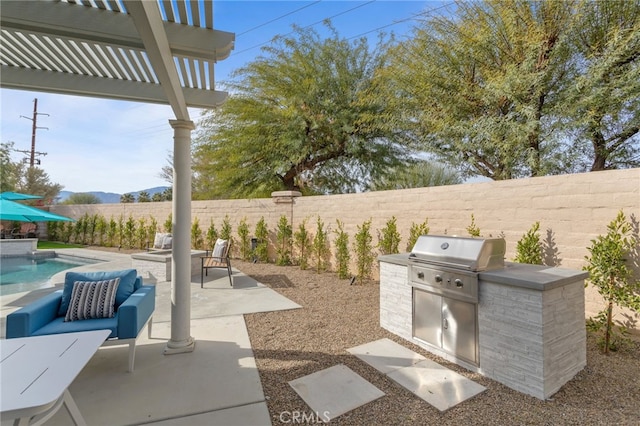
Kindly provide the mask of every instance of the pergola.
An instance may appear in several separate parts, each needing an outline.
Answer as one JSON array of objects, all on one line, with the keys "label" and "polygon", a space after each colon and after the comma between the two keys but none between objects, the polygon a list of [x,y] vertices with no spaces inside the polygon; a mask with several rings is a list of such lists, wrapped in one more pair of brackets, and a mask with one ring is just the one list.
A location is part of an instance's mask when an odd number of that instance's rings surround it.
[{"label": "pergola", "polygon": [[189,116],[188,107],[214,108],[224,101],[226,93],[215,90],[214,63],[228,57],[234,45],[235,34],[213,29],[213,2],[205,0],[66,0],[3,1],[0,10],[0,87],[170,105],[176,118],[168,121],[174,130],[173,221],[171,336],[165,349],[166,354],[194,351],[195,343],[190,334],[190,288],[191,166],[190,149],[191,135],[194,125]]}]

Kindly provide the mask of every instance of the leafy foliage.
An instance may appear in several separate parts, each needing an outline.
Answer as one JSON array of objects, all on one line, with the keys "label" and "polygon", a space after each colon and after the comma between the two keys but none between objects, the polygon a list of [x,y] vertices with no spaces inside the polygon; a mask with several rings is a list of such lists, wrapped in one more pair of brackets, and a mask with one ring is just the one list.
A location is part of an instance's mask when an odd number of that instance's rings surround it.
[{"label": "leafy foliage", "polygon": [[255,255],[257,259],[261,262],[268,262],[268,228],[265,220],[262,216],[258,222],[257,222],[255,230],[255,236],[257,240],[257,245],[255,251]]},{"label": "leafy foliage", "polygon": [[328,230],[324,228],[324,223],[318,215],[316,225],[316,232],[313,239],[313,245],[312,243],[314,257],[316,264],[316,271],[319,273],[327,269],[329,263],[330,253],[330,249],[328,237]]},{"label": "leafy foliage", "polygon": [[372,266],[375,259],[372,242],[371,227],[371,219],[357,226],[357,231],[354,237],[354,242],[353,247],[356,257],[356,263],[357,277],[360,283],[362,283],[366,280],[370,279]]},{"label": "leafy foliage", "polygon": [[520,263],[543,265],[542,248],[539,231],[540,223],[536,222],[529,231],[527,231],[517,243],[516,250],[516,256],[513,261]]},{"label": "leafy foliage", "polygon": [[344,229],[344,225],[340,220],[336,220],[337,224],[337,229],[333,232],[337,235],[334,243],[336,252],[335,254],[336,260],[336,267],[339,278],[344,279],[349,278],[349,266],[351,257],[349,250],[349,237]]},{"label": "leafy foliage", "polygon": [[204,241],[203,232],[200,226],[199,220],[196,216],[193,220],[191,224],[191,247],[195,249],[204,249]]},{"label": "leafy foliage", "polygon": [[397,229],[397,220],[395,216],[387,221],[385,227],[380,231],[378,231],[378,247],[383,255],[390,254],[394,254],[399,252],[398,249],[401,237]]},{"label": "leafy foliage", "polygon": [[624,333],[624,324],[619,322],[618,330],[614,327],[613,312],[614,305],[628,308],[636,312],[640,312],[640,280],[634,279],[629,262],[629,256],[636,250],[640,242],[637,236],[632,233],[632,227],[621,210],[617,216],[607,227],[608,231],[606,235],[601,235],[591,241],[592,245],[588,249],[590,255],[585,257],[587,264],[583,269],[589,272],[588,282],[595,286],[600,294],[605,299],[606,307],[595,317],[590,318],[589,328],[602,334],[601,344],[605,353],[615,349],[622,336],[617,331]]},{"label": "leafy foliage", "polygon": [[480,228],[476,225],[474,214],[471,214],[471,222],[469,226],[466,229],[468,233],[471,237],[480,237],[481,233]]},{"label": "leafy foliage", "polygon": [[305,194],[355,192],[370,179],[405,161],[410,151],[400,141],[397,130],[384,122],[387,118],[387,99],[377,95],[383,82],[376,77],[385,62],[386,45],[381,42],[371,49],[364,38],[353,41],[342,39],[328,23],[331,36],[323,39],[314,29],[295,28],[291,36],[277,37],[272,44],[263,49],[263,55],[234,73],[234,80],[227,85],[231,95],[219,109],[209,113],[201,122],[194,149],[194,196],[198,198],[214,198],[265,197],[275,190],[299,190]]},{"label": "leafy foliage", "polygon": [[462,183],[462,179],[457,171],[430,161],[419,161],[410,164],[391,168],[384,174],[373,179],[369,186],[370,190],[376,191],[438,186],[458,184]]},{"label": "leafy foliage", "polygon": [[299,225],[297,230],[294,234],[294,244],[298,254],[297,261],[298,264],[302,270],[307,269],[312,244],[311,239],[311,235],[307,227],[307,219],[305,218]]},{"label": "leafy foliage", "polygon": [[291,250],[292,228],[286,216],[282,215],[279,220],[276,231],[277,244],[276,249],[276,264],[282,266],[291,264]]},{"label": "leafy foliage", "polygon": [[214,223],[213,220],[210,220],[210,223],[208,228],[207,228],[205,240],[206,240],[206,248],[212,251],[214,247],[219,235]]},{"label": "leafy foliage", "polygon": [[428,225],[428,218],[426,218],[424,222],[419,224],[413,223],[411,224],[409,233],[409,237],[406,248],[408,252],[412,250],[418,238],[422,235],[427,235],[430,229]]},{"label": "leafy foliage", "polygon": [[61,204],[69,205],[82,204],[100,204],[101,201],[96,195],[88,193],[72,193],[68,198],[64,200]]},{"label": "leafy foliage", "polygon": [[251,247],[250,245],[249,228],[246,217],[244,217],[239,223],[237,228],[237,232],[239,237],[240,255],[242,260],[248,260],[250,255]]}]

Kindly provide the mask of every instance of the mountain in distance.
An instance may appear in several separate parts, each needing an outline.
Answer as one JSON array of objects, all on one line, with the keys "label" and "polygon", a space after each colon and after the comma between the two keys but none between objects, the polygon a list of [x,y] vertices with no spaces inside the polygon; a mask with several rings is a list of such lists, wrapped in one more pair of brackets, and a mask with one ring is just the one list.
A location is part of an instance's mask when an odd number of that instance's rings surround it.
[{"label": "mountain in distance", "polygon": [[[121,194],[107,192],[95,191],[89,192],[81,192],[95,195],[103,204],[114,203],[119,203],[120,201]],[[171,187],[165,186],[159,186],[161,187],[156,187],[132,192],[128,192],[137,200],[139,193],[145,191],[149,194],[150,197],[157,193],[161,193]],[[69,191],[60,191],[58,202],[62,202],[71,196],[75,192]]]}]

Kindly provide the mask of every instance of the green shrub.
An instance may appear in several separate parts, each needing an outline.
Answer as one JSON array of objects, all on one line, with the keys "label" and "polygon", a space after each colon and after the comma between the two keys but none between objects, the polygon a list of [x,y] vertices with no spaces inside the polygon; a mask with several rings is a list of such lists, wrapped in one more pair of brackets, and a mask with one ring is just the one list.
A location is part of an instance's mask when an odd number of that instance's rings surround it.
[{"label": "green shrub", "polygon": [[476,225],[475,220],[474,214],[471,214],[471,223],[466,229],[470,236],[473,237],[480,237],[481,233],[480,232],[480,228]]},{"label": "green shrub", "polygon": [[172,213],[169,213],[169,214],[163,225],[163,226],[165,233],[172,233]]},{"label": "green shrub", "polygon": [[106,237],[107,229],[108,224],[104,216],[100,215],[97,218],[95,227],[96,237],[96,241],[95,241],[98,246],[104,246]]},{"label": "green shrub", "polygon": [[138,219],[136,230],[136,244],[137,248],[145,250],[148,243],[149,239],[147,231],[146,219],[143,217]]},{"label": "green shrub", "polygon": [[212,219],[206,233],[206,247],[207,249],[212,251],[219,236],[218,230],[217,230],[213,221]]},{"label": "green shrub", "polygon": [[400,241],[401,236],[397,229],[397,220],[394,215],[392,218],[387,221],[385,227],[380,231],[378,231],[378,247],[383,255],[399,253],[398,248]]},{"label": "green shrub", "polygon": [[540,224],[539,222],[535,222],[531,229],[525,233],[517,243],[516,250],[516,255],[513,261],[520,263],[543,265],[543,255],[539,232]]},{"label": "green shrub", "polygon": [[348,245],[349,245],[349,236],[344,230],[344,224],[340,220],[336,220],[337,224],[337,228],[334,232],[336,235],[335,243],[336,251],[335,258],[336,256],[336,267],[339,278],[344,279],[349,278],[349,266],[351,258]]},{"label": "green shrub", "polygon": [[318,215],[316,233],[313,240],[313,246],[314,258],[316,262],[316,271],[319,273],[327,269],[329,263],[330,251],[328,236],[328,231],[324,227],[324,223]]},{"label": "green shrub", "polygon": [[203,233],[200,227],[199,221],[198,217],[195,217],[192,222],[191,227],[191,247],[197,250],[203,249],[204,243]]},{"label": "green shrub", "polygon": [[123,238],[124,236],[124,248],[130,249],[134,247],[134,241],[136,233],[136,222],[132,215],[129,215],[129,217],[124,225]]},{"label": "green shrub", "polygon": [[262,218],[257,222],[255,230],[255,238],[257,239],[257,243],[254,255],[258,261],[263,262],[268,262],[268,228],[265,221],[264,217],[260,217]]},{"label": "green shrub", "polygon": [[225,215],[225,216],[222,223],[220,233],[220,238],[225,240],[232,241],[232,226],[230,222],[230,219],[228,215]]},{"label": "green shrub", "polygon": [[293,239],[296,250],[297,248],[298,255],[297,262],[301,269],[303,270],[307,269],[308,265],[308,260],[311,249],[311,235],[306,227],[307,219],[305,218],[299,225],[297,230],[294,234]]},{"label": "green shrub", "polygon": [[276,249],[276,264],[282,266],[291,264],[291,250],[292,228],[286,216],[282,215],[279,220],[276,231],[277,246]]},{"label": "green shrub", "polygon": [[158,223],[155,217],[151,216],[150,219],[149,225],[147,227],[147,243],[146,243],[148,247],[153,246],[153,245],[155,241],[155,236],[158,231]]},{"label": "green shrub", "polygon": [[357,226],[357,232],[354,237],[355,241],[353,246],[356,257],[356,261],[357,277],[362,284],[365,279],[370,279],[371,275],[371,270],[375,257],[373,252],[372,237],[370,230],[371,226],[371,219]]},{"label": "green shrub", "polygon": [[430,229],[428,225],[428,218],[426,218],[424,222],[420,224],[412,223],[410,227],[409,237],[406,248],[407,252],[410,252],[413,248],[418,238],[422,235],[427,235]]},{"label": "green shrub", "polygon": [[240,255],[242,260],[248,260],[250,256],[251,249],[249,233],[249,227],[247,223],[247,219],[245,216],[240,222],[237,229],[238,237],[239,235]]},{"label": "green shrub", "polygon": [[632,226],[626,219],[624,214],[621,210],[617,216],[607,227],[608,231],[606,235],[601,235],[591,241],[592,245],[588,249],[590,256],[585,256],[587,264],[583,269],[589,272],[589,277],[587,281],[594,285],[605,301],[605,308],[595,317],[591,317],[587,323],[589,329],[599,335],[599,343],[606,354],[611,350],[617,350],[620,344],[627,341],[625,324],[616,320],[618,327],[614,327],[613,311],[614,305],[628,308],[636,312],[640,312],[640,280],[634,279],[630,260],[636,251],[639,243],[638,237],[632,231]]}]

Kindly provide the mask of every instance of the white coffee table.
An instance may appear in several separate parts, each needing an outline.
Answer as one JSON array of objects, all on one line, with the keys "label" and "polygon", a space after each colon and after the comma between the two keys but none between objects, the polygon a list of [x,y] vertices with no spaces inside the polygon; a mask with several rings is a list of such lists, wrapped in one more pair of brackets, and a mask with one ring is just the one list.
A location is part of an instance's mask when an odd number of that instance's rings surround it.
[{"label": "white coffee table", "polygon": [[14,418],[18,425],[38,425],[51,418],[64,402],[76,426],[86,424],[68,389],[70,385],[110,334],[110,330],[91,331],[0,340],[0,409],[3,419]]}]

